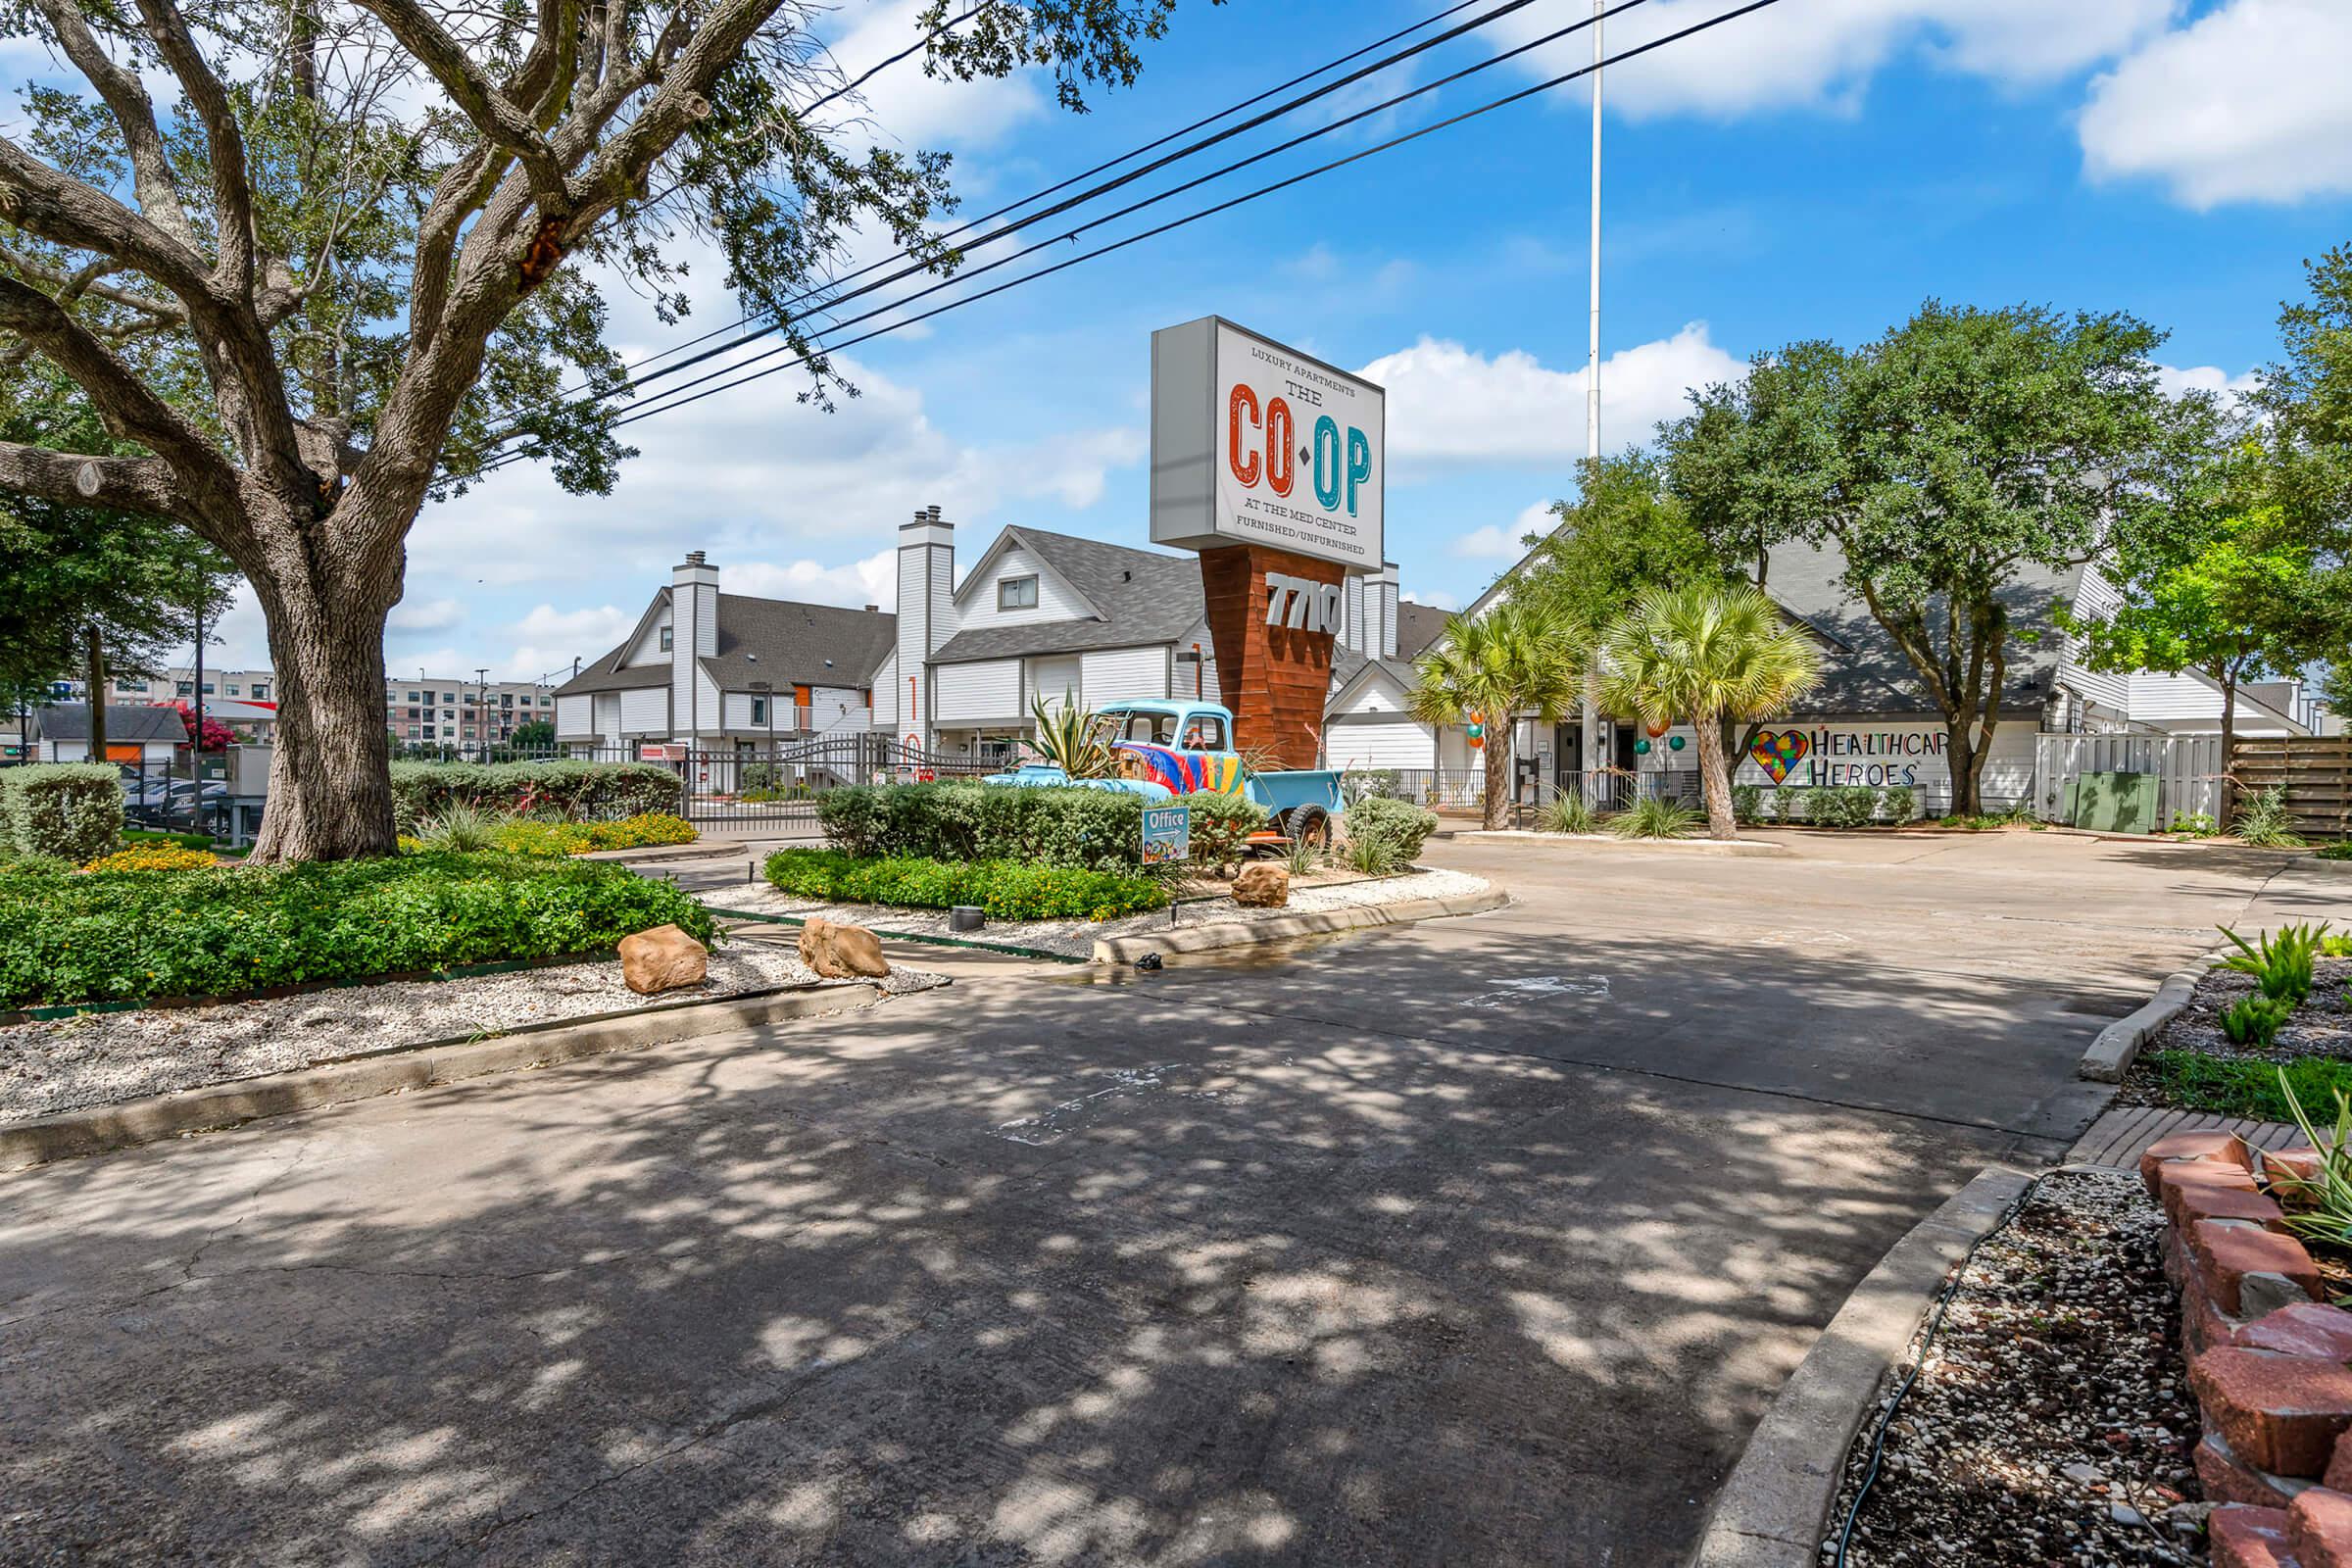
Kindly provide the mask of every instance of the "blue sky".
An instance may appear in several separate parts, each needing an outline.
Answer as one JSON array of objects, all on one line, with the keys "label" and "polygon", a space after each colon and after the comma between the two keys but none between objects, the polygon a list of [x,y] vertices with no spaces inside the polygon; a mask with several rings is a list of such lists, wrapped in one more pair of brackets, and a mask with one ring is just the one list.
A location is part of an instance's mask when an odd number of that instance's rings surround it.
[{"label": "blue sky", "polygon": [[[848,352],[846,366],[865,395],[828,416],[798,402],[791,372],[630,428],[643,451],[610,498],[565,498],[539,472],[514,469],[420,520],[389,650],[393,669],[492,667],[523,678],[605,651],[685,549],[709,550],[731,589],[854,604],[890,599],[887,553],[910,510],[935,501],[957,525],[965,563],[1006,522],[1143,543],[1149,333],[1212,311],[1384,381],[1390,389],[1389,548],[1413,598],[1466,602],[1514,555],[1530,510],[1567,493],[1583,442],[1589,107],[1580,84],[1436,134],[1259,203]],[[1926,299],[2132,310],[2172,332],[2163,363],[2211,384],[2242,376],[2272,355],[2278,302],[2299,290],[2302,258],[2352,236],[2352,103],[2339,74],[2352,53],[2351,0],[1788,0],[1610,74],[1605,137],[1603,441],[1642,441],[1690,384],[1728,376],[1746,354],[1803,335],[1860,341]],[[1438,10],[1441,0],[1185,0],[1139,84],[1072,118],[1038,80],[969,85],[925,82],[910,62],[871,84],[871,122],[889,140],[951,149],[968,212],[982,213]],[[1583,37],[1505,64],[1199,193],[1215,198],[1495,97],[1589,57]],[[1398,91],[1577,19],[1581,0],[1541,0],[1379,80]],[[836,57],[853,73],[912,38],[913,0],[849,1],[834,19]],[[650,353],[735,314],[703,263],[695,325],[675,333],[616,291],[617,338]],[[1728,0],[1655,0],[1610,25],[1614,47],[1729,8]],[[216,658],[259,654],[258,617],[232,615]]]}]

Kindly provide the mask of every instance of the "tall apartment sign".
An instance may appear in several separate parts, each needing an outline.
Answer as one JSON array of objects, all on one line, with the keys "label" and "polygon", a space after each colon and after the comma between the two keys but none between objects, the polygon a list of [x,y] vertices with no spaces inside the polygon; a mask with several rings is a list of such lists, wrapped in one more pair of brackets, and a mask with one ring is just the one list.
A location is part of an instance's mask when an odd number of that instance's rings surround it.
[{"label": "tall apartment sign", "polygon": [[1265,573],[1267,609],[1263,624],[1270,626],[1284,626],[1335,637],[1341,629],[1343,597],[1340,585],[1270,571]]},{"label": "tall apartment sign", "polygon": [[1152,334],[1151,536],[1155,543],[1199,550],[1234,545],[1256,545],[1340,565],[1348,573],[1375,574],[1382,568],[1385,479],[1385,391],[1375,384],[1211,316]]}]

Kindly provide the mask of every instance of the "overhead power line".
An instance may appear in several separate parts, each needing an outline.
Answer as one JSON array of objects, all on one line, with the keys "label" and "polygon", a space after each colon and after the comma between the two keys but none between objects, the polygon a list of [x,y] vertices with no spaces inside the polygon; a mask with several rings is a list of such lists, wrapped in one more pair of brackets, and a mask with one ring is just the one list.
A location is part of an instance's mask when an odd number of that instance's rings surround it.
[{"label": "overhead power line", "polygon": [[[1483,14],[1160,158],[965,242],[967,249],[984,245],[1121,188],[1161,169],[1260,126],[1387,69],[1532,5],[1536,0],[1505,0]],[[1484,0],[1460,0],[1446,10],[1147,144],[935,236],[932,244],[942,243],[1143,155],[1424,27],[1432,25]],[[783,329],[783,322],[773,321],[677,363],[631,378],[612,394],[633,391],[659,378],[673,375]],[[810,288],[781,303],[780,310],[789,310],[913,255],[911,247],[902,248],[848,274]],[[931,270],[931,264],[917,261],[872,282],[817,303],[808,314],[828,311],[915,273]],[[716,329],[637,363],[642,367],[759,318],[749,312],[729,327]],[[558,395],[568,398],[589,389],[581,385]],[[511,432],[493,433],[493,443],[506,439]],[[1626,0],[1627,7],[1644,0]]]},{"label": "overhead power line", "polygon": [[[1536,96],[1776,5],[1781,0],[1748,0],[1747,4],[1395,137],[1030,272],[822,349],[822,353],[834,353],[912,325],[1245,205],[1427,136]],[[803,355],[698,391],[675,387],[660,395],[663,400],[612,422],[614,429],[806,364],[813,355]],[[520,451],[484,466],[485,473],[534,455]],[[902,301],[871,314],[887,314],[904,306]],[[1641,0],[1628,0],[1622,11]]]}]

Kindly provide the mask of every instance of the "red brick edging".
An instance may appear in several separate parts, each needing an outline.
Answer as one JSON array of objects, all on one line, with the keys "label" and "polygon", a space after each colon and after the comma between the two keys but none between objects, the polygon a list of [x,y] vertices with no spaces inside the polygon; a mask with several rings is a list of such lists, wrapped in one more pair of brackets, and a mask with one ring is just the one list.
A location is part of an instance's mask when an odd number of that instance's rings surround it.
[{"label": "red brick edging", "polygon": [[2256,1155],[2234,1132],[2181,1133],[2155,1143],[2139,1159],[2140,1176],[2167,1215],[2166,1268],[2181,1292],[2182,1330],[2204,1433],[2193,1461],[2208,1498],[2219,1504],[2209,1520],[2212,1568],[2352,1568],[2352,1313],[2327,1303],[2312,1256],[2286,1230],[2284,1206],[2295,1205],[2294,1181],[2312,1176],[2319,1154],[2308,1147]]}]

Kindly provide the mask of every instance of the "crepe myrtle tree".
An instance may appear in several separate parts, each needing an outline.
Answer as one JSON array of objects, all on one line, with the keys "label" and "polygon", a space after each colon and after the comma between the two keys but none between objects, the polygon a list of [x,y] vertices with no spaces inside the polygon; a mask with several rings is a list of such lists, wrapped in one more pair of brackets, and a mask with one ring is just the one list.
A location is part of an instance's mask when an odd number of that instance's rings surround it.
[{"label": "crepe myrtle tree", "polygon": [[[506,450],[545,459],[567,491],[605,493],[628,452],[611,432],[624,368],[606,342],[600,278],[648,292],[665,321],[685,313],[680,242],[713,245],[747,309],[808,354],[797,311],[860,230],[877,230],[943,272],[958,262],[932,222],[953,204],[945,156],[877,147],[854,93],[819,107],[845,84],[812,29],[825,11],[808,0],[522,0],[495,7],[418,0],[26,0],[0,13],[7,32],[40,45],[74,76],[27,86],[0,154],[0,367],[36,357],[74,382],[112,439],[102,448],[0,441],[0,491],[172,519],[226,554],[252,584],[267,621],[280,713],[259,860],[339,858],[394,849],[382,695],[384,623],[403,591],[405,541],[422,503],[462,487]],[[1087,84],[1130,82],[1175,0],[980,0],[950,21],[948,0],[935,0],[913,23],[928,73],[969,80],[1041,65],[1074,110]],[[842,386],[821,353],[810,356],[803,397],[823,404]],[[165,80],[177,96],[160,109],[149,84]]]}]

